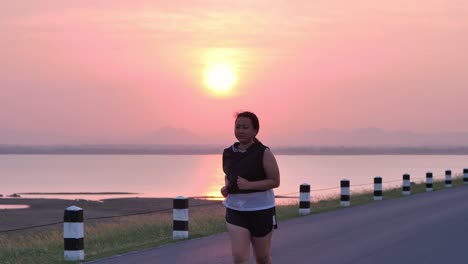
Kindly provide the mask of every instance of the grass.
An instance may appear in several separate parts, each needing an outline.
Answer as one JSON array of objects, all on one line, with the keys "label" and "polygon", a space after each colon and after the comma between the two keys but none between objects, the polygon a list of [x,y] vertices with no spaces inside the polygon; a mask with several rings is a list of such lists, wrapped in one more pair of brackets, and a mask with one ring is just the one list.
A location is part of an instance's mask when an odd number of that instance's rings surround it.
[{"label": "grass", "polygon": [[[174,242],[172,238],[172,211],[151,214],[123,217],[100,220],[85,220],[85,247],[86,261],[92,260],[138,250],[156,247]],[[7,264],[62,263],[70,263],[63,260],[63,225],[58,225],[50,227],[0,234],[0,263]],[[190,238],[197,238],[220,233],[226,231],[224,221],[225,208],[221,204],[210,202],[211,205],[190,208],[189,222]],[[314,214],[341,209],[339,195],[325,197],[315,197],[311,205],[313,215]],[[280,222],[292,218],[298,217],[298,201],[291,201],[287,204],[277,206],[277,217]],[[351,192],[351,206],[357,206],[374,202],[372,190]],[[384,199],[396,199],[402,197],[401,187],[388,188],[383,191]],[[411,186],[411,195],[425,192],[425,184],[421,182]],[[434,191],[446,189],[444,181],[434,181],[433,187]],[[464,185],[461,176],[453,177],[453,188]]]}]

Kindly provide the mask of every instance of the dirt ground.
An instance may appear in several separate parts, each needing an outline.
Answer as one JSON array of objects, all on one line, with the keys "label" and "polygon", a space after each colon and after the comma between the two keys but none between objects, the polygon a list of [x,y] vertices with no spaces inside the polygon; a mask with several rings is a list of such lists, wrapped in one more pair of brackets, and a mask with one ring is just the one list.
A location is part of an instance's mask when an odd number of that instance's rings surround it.
[{"label": "dirt ground", "polygon": [[[21,209],[0,209],[0,231],[22,228],[59,222],[63,221],[64,211],[67,207],[74,205],[83,208],[85,222],[87,218],[113,216],[169,209],[168,212],[172,212],[173,202],[173,198],[124,198],[108,199],[100,201],[82,200],[51,199],[31,198],[0,198],[0,204],[15,205],[29,205],[29,208]],[[193,206],[211,203],[215,203],[215,201],[211,201],[195,199],[189,199],[189,206]]]}]

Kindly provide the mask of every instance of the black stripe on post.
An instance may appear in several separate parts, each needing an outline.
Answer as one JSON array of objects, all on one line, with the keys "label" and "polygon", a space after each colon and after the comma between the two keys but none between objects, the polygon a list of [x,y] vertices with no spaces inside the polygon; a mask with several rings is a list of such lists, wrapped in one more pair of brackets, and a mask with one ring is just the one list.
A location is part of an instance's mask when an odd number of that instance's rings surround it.
[{"label": "black stripe on post", "polygon": [[340,187],[350,187],[350,181],[348,180],[342,180],[340,183]]},{"label": "black stripe on post", "polygon": [[173,209],[187,209],[188,207],[188,199],[174,199],[173,202]]},{"label": "black stripe on post", "polygon": [[350,195],[341,195],[341,201],[347,202],[345,201],[350,201]]},{"label": "black stripe on post", "polygon": [[303,192],[310,193],[310,185],[300,185],[300,192]]},{"label": "black stripe on post", "polygon": [[374,179],[374,183],[377,184],[381,184],[382,182],[382,178],[380,177],[375,177]]},{"label": "black stripe on post", "polygon": [[76,223],[77,222],[83,222],[83,210],[73,211],[71,211],[65,210],[64,215],[64,222]]},{"label": "black stripe on post", "polygon": [[79,239],[73,238],[64,238],[64,250],[67,251],[83,250],[84,248],[84,239],[82,238],[77,238]]},{"label": "black stripe on post", "polygon": [[306,209],[310,208],[310,202],[302,201],[300,201],[299,208],[302,209]]},{"label": "black stripe on post", "polygon": [[452,175],[451,170],[446,170],[445,173],[445,175],[451,175],[451,173]]},{"label": "black stripe on post", "polygon": [[410,180],[410,175],[408,174],[404,174],[403,176],[403,180]]},{"label": "black stripe on post", "polygon": [[382,190],[377,190],[379,191],[374,191],[374,196],[382,196]]},{"label": "black stripe on post", "polygon": [[188,231],[188,221],[185,221],[173,220],[173,230],[176,231]]}]

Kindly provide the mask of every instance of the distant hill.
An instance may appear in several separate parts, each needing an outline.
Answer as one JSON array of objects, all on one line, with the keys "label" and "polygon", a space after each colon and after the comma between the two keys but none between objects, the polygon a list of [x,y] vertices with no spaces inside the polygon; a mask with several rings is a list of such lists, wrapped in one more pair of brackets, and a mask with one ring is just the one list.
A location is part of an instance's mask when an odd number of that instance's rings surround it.
[{"label": "distant hill", "polygon": [[[176,155],[203,155],[214,154],[218,155],[222,153],[224,146],[194,145],[45,145],[41,146],[21,145],[0,145],[0,154],[59,154],[64,155],[68,154],[81,155],[94,154],[117,155],[142,155],[153,154]],[[462,147],[348,147],[325,146],[309,147],[295,147],[274,147],[274,153],[278,155],[399,155],[403,154],[414,155],[468,155],[468,146]]]},{"label": "distant hill", "polygon": [[[443,148],[447,147],[454,148],[468,146],[468,132],[426,133],[417,133],[409,131],[390,131],[378,128],[371,127],[347,131],[332,129],[321,129],[297,133],[291,132],[287,135],[279,135],[275,136],[269,135],[264,132],[258,137],[271,147],[286,147],[302,148],[307,147],[308,149],[320,147],[342,147],[391,148],[408,147],[419,148],[432,147]],[[97,150],[103,147],[113,149],[117,146],[125,146],[125,148],[118,147],[122,151],[130,146],[128,151],[134,151],[135,146],[146,151],[156,151],[154,146],[166,149],[176,149],[173,151],[181,151],[178,146],[182,146],[186,150],[195,148],[199,151],[208,151],[202,146],[211,145],[222,145],[231,144],[234,140],[233,135],[199,135],[187,129],[172,127],[163,127],[158,130],[130,138],[119,138],[118,134],[109,135],[101,140],[97,138],[90,140],[83,139],[77,140],[63,135],[39,133],[29,133],[7,129],[0,130],[0,144],[11,146],[15,145],[28,146],[37,145],[46,146],[50,145],[57,146],[71,146],[75,147],[80,145]]]}]

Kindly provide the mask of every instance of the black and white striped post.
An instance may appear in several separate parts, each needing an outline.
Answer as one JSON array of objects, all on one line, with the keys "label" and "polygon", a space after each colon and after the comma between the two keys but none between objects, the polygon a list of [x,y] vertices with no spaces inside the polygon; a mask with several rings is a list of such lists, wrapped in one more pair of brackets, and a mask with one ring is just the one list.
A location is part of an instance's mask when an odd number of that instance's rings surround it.
[{"label": "black and white striped post", "polygon": [[71,206],[66,208],[64,214],[64,259],[67,261],[73,261],[84,260],[84,234],[83,213],[83,209],[75,206]]},{"label": "black and white striped post", "polygon": [[468,184],[468,168],[465,168],[463,171],[463,184]]},{"label": "black and white striped post", "polygon": [[189,217],[188,206],[188,198],[186,198],[182,196],[177,196],[173,201],[173,239],[185,239],[189,237],[188,224]]},{"label": "black and white striped post", "polygon": [[427,172],[426,175],[426,192],[432,192],[433,190],[433,173],[431,172]]},{"label": "black and white striped post", "polygon": [[452,175],[451,170],[446,170],[445,173],[445,187],[447,188],[451,188],[452,186]]},{"label": "black and white striped post", "polygon": [[382,177],[374,177],[374,200],[376,201],[381,200],[383,199],[382,194]]},{"label": "black and white striped post", "polygon": [[310,185],[306,183],[304,183],[300,185],[300,195],[299,210],[299,214],[302,215],[306,215],[310,214],[311,211],[310,206],[311,197],[310,192]]},{"label": "black and white striped post", "polygon": [[405,174],[403,175],[403,179],[402,194],[405,195],[409,195],[411,194],[410,187],[410,174]]},{"label": "black and white striped post", "polygon": [[340,201],[341,206],[345,207],[350,206],[350,181],[346,179],[342,179],[340,183],[341,189],[341,203]]}]

